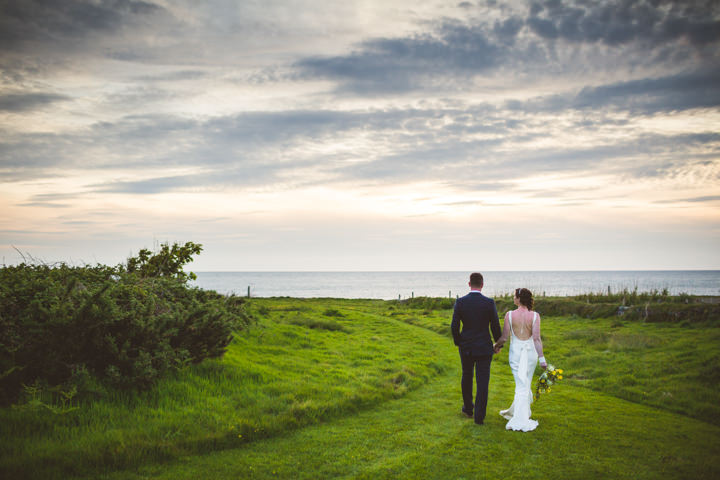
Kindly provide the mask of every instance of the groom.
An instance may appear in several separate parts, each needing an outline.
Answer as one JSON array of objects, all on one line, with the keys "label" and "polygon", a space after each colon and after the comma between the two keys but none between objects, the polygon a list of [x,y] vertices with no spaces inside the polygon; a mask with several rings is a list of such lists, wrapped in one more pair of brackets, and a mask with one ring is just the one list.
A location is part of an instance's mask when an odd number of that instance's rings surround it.
[{"label": "groom", "polygon": [[[481,292],[483,285],[483,276],[479,273],[471,273],[469,283],[470,293],[456,301],[451,324],[451,329],[455,345],[459,347],[462,370],[461,386],[464,405],[461,410],[464,415],[470,418],[474,417],[475,424],[483,424],[486,412],[490,369],[493,353],[493,344],[489,331],[489,327],[496,342],[502,333],[494,300],[485,296]],[[473,373],[476,378],[477,390],[474,406],[472,401]],[[459,330],[462,322],[462,332]]]}]

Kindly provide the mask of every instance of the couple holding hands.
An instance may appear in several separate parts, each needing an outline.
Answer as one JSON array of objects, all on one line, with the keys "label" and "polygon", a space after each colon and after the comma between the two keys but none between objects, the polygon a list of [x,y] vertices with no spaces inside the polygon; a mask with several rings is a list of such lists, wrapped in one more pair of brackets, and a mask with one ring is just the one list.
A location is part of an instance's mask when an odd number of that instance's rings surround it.
[{"label": "couple holding hands", "polygon": [[[514,302],[518,309],[506,313],[502,332],[499,323],[497,310],[494,300],[485,296],[481,292],[484,282],[481,273],[471,273],[469,283],[470,293],[458,299],[455,304],[451,326],[454,343],[459,347],[462,369],[461,385],[463,400],[462,414],[474,419],[476,424],[483,424],[486,412],[491,361],[494,354],[499,353],[506,341],[510,338],[509,364],[515,380],[515,391],[513,403],[508,409],[500,411],[501,415],[507,419],[506,429],[526,432],[536,429],[538,422],[530,418],[531,412],[530,405],[533,401],[532,388],[532,379],[538,360],[544,369],[547,365],[543,353],[542,342],[540,336],[540,317],[533,309],[534,304],[531,292],[525,288],[515,289]],[[475,376],[477,387],[475,403],[472,402],[473,376]],[[495,342],[491,342],[490,329]]]}]

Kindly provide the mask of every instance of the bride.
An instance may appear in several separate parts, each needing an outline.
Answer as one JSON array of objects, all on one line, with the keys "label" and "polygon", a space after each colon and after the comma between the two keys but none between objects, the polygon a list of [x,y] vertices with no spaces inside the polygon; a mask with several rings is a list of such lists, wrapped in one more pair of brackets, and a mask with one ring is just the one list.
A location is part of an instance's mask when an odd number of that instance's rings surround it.
[{"label": "bride", "polygon": [[534,430],[539,422],[530,418],[531,414],[530,406],[533,400],[532,391],[532,379],[538,359],[541,366],[546,369],[547,364],[543,355],[543,349],[540,334],[540,317],[533,309],[534,303],[531,292],[525,288],[515,289],[514,302],[518,309],[506,312],[503,333],[494,346],[495,353],[499,352],[508,337],[512,337],[509,354],[509,362],[515,381],[515,393],[513,403],[508,409],[500,411],[500,415],[509,420],[505,429],[528,432]]}]

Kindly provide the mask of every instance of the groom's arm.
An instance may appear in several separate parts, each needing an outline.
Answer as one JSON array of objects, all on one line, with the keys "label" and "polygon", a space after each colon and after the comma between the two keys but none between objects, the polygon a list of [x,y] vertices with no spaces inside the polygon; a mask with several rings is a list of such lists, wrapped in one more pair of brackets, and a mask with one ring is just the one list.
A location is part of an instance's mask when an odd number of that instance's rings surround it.
[{"label": "groom's arm", "polygon": [[491,327],[492,334],[495,341],[496,342],[499,340],[502,334],[502,330],[500,326],[498,316],[497,309],[496,305],[494,301],[492,301],[492,314],[490,323]]},{"label": "groom's arm", "polygon": [[454,342],[455,345],[460,346],[460,328],[461,318],[458,307],[459,300],[455,302],[452,319],[451,326],[451,330]]}]

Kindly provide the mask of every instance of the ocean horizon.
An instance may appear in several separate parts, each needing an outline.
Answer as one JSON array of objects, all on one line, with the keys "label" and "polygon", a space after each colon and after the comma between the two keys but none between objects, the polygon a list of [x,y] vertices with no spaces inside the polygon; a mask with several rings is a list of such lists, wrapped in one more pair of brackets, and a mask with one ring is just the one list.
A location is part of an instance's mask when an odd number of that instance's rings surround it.
[{"label": "ocean horizon", "polygon": [[[464,295],[469,290],[467,286],[469,271],[346,271],[238,272],[195,272],[197,279],[192,284],[204,289],[214,290],[224,294],[248,295],[248,289],[251,297],[344,298],[401,299],[415,296],[452,297]],[[646,292],[667,290],[672,296],[684,293],[694,295],[720,295],[720,270],[589,270],[585,271],[491,271],[481,272],[486,282],[482,292],[490,296],[502,296],[519,287],[529,288],[537,296],[568,296],[592,293],[618,292],[624,290]]]}]

